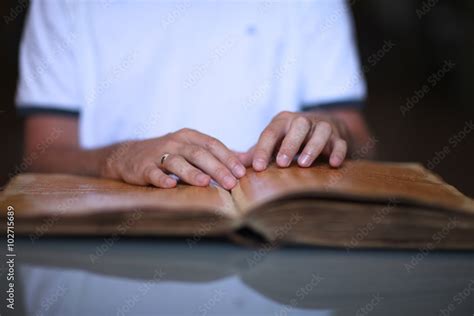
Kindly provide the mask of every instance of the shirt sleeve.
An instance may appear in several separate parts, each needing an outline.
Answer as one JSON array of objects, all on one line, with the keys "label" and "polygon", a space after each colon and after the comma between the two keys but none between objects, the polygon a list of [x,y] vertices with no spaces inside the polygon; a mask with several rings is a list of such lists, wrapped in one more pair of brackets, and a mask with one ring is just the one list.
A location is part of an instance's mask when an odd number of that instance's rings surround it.
[{"label": "shirt sleeve", "polygon": [[361,105],[366,97],[366,86],[364,76],[360,68],[359,58],[355,41],[350,9],[344,0],[333,0],[331,1],[315,1],[307,11],[303,29],[302,78],[302,86],[301,107],[304,109],[308,107],[344,104]]},{"label": "shirt sleeve", "polygon": [[20,46],[19,69],[19,78],[16,95],[16,101],[17,109],[20,114],[27,114],[31,112],[49,112],[81,113],[77,82],[77,64],[75,51],[77,36],[74,26],[74,17],[70,1],[51,1],[33,0],[31,2]]}]

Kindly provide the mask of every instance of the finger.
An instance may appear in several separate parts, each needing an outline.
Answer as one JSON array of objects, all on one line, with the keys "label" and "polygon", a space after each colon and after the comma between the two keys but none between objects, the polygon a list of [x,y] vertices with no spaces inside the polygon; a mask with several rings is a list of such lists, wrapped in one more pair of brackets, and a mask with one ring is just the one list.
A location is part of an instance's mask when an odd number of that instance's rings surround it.
[{"label": "finger", "polygon": [[212,154],[204,148],[197,146],[188,146],[184,148],[183,155],[187,160],[210,176],[214,179],[223,187],[227,189],[233,188],[238,182],[229,169]]},{"label": "finger", "polygon": [[280,141],[284,134],[284,125],[279,121],[275,121],[270,124],[262,133],[255,147],[254,153],[253,164],[252,162],[253,168],[257,171],[261,171],[265,170],[268,165],[271,158],[273,152],[278,142]]},{"label": "finger", "polygon": [[322,122],[317,123],[316,127],[311,137],[305,146],[303,150],[298,159],[298,164],[302,167],[309,167],[320,154],[328,142],[332,133],[332,128],[330,124],[326,122],[322,121]]},{"label": "finger", "polygon": [[234,152],[227,148],[223,143],[216,139],[211,137],[207,137],[209,138],[204,144],[204,148],[206,149],[227,167],[228,171],[229,169],[235,177],[240,178],[244,176],[247,170],[234,153]]},{"label": "finger", "polygon": [[187,183],[192,185],[201,186],[207,186],[210,181],[210,177],[192,165],[181,156],[179,155],[171,155],[163,162],[163,168],[168,171],[174,174]]},{"label": "finger", "polygon": [[289,130],[283,141],[276,159],[277,165],[281,167],[288,167],[293,159],[295,155],[296,155],[311,129],[311,123],[308,118],[304,117],[296,117],[292,122]]},{"label": "finger", "polygon": [[245,167],[247,167],[251,166],[253,158],[255,146],[252,146],[248,151],[244,152],[240,152],[234,151],[234,153],[240,161]]},{"label": "finger", "polygon": [[171,177],[167,175],[162,171],[155,165],[156,166],[151,166],[145,169],[144,174],[144,180],[148,183],[160,188],[171,188],[175,187],[177,183],[176,180]]},{"label": "finger", "polygon": [[206,149],[227,167],[232,173],[235,177],[240,178],[244,176],[246,172],[246,168],[244,166],[238,158],[237,155],[220,141],[217,139],[201,133],[196,131],[195,132],[196,134],[197,144]]},{"label": "finger", "polygon": [[342,139],[337,137],[333,137],[331,140],[333,149],[332,150],[329,161],[331,166],[334,167],[339,167],[345,159],[347,151],[347,145],[346,141]]}]

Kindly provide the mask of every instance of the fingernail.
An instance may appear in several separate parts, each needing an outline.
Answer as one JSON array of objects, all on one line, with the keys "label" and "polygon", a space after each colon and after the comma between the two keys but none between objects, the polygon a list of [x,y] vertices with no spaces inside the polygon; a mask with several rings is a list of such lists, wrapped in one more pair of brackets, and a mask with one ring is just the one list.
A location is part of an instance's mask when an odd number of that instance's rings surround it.
[{"label": "fingernail", "polygon": [[168,187],[173,187],[175,184],[175,180],[171,179],[172,178],[167,178],[165,181],[165,185]]},{"label": "fingernail", "polygon": [[279,166],[284,167],[288,167],[290,163],[290,157],[285,154],[278,154],[277,158],[277,162]]},{"label": "fingernail", "polygon": [[244,176],[246,172],[246,169],[241,165],[236,165],[235,167],[234,165],[233,171],[234,175],[235,175],[240,178]]},{"label": "fingernail", "polygon": [[230,176],[225,176],[223,180],[224,184],[227,189],[229,189],[235,186],[236,183],[236,179],[234,177]]},{"label": "fingernail", "polygon": [[207,175],[203,174],[199,174],[196,178],[197,181],[201,184],[205,184],[209,181],[209,177]]},{"label": "fingernail", "polygon": [[300,165],[302,166],[306,166],[306,167],[310,165],[310,156],[307,154],[304,154],[300,155],[300,156],[298,160]]},{"label": "fingernail", "polygon": [[254,161],[253,166],[255,170],[259,171],[263,171],[266,167],[266,162],[262,159],[258,159]]}]

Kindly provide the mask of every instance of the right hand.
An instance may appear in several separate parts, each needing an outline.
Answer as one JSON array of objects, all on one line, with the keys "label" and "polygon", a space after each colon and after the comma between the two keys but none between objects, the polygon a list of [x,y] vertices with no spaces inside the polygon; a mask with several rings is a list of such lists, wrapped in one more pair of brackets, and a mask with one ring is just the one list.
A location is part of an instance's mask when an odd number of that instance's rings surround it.
[{"label": "right hand", "polygon": [[[140,141],[130,141],[115,145],[102,164],[101,173],[103,177],[122,180],[128,183],[139,185],[146,185],[150,184],[162,188],[171,188],[176,186],[176,180],[168,175],[173,173],[186,183],[197,186],[207,186],[212,178],[226,189],[232,189],[237,183],[237,179],[245,175],[246,170],[233,151],[227,148],[223,143],[216,139],[191,129],[180,129],[182,130],[156,138]],[[160,161],[164,154],[170,154],[162,165]]]}]

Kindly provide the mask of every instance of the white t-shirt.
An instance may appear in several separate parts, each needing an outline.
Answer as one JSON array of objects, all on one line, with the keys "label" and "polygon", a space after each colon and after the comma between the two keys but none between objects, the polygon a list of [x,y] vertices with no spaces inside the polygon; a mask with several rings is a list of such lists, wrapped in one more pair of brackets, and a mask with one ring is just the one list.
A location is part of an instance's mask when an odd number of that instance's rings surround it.
[{"label": "white t-shirt", "polygon": [[157,137],[184,127],[195,129],[220,139],[232,149],[245,150],[256,142],[260,133],[274,115],[283,110],[298,111],[304,105],[317,105],[345,101],[361,101],[365,96],[365,84],[360,72],[349,9],[343,0],[293,1],[201,1],[197,0],[179,1],[104,0],[100,1],[35,0],[31,2],[21,45],[20,75],[16,101],[20,112],[50,111],[80,113],[80,143],[85,148],[94,148],[125,140]]}]

